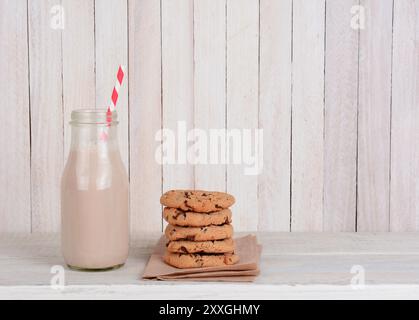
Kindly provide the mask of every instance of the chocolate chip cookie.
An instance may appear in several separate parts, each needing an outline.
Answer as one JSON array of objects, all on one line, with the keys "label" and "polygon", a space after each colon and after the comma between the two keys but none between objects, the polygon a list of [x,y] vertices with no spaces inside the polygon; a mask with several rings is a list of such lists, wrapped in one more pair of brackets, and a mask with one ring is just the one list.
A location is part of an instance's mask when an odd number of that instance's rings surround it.
[{"label": "chocolate chip cookie", "polygon": [[173,241],[180,240],[198,241],[219,240],[229,238],[231,238],[233,234],[233,228],[230,224],[226,224],[219,226],[191,227],[185,227],[175,226],[168,224],[165,230],[165,234],[168,239]]},{"label": "chocolate chip cookie", "polygon": [[238,262],[239,258],[236,254],[232,253],[222,254],[187,254],[166,252],[164,259],[165,262],[175,267],[180,268],[187,268],[210,267],[214,267],[234,264]]},{"label": "chocolate chip cookie", "polygon": [[188,211],[184,211],[176,208],[165,207],[163,211],[163,216],[166,221],[172,225],[197,227],[213,225],[220,225],[232,222],[232,214],[230,209],[223,209],[223,210],[210,213],[204,213]]},{"label": "chocolate chip cookie", "polygon": [[229,207],[234,204],[235,200],[232,195],[222,192],[216,192],[197,190],[172,190],[163,194],[160,199],[161,204],[165,206],[180,209],[184,211],[203,212],[207,213],[209,212],[220,211]]},{"label": "chocolate chip cookie", "polygon": [[167,251],[175,253],[233,253],[235,247],[233,239],[229,238],[224,240],[202,241],[186,241],[188,240],[169,241],[167,244]]}]

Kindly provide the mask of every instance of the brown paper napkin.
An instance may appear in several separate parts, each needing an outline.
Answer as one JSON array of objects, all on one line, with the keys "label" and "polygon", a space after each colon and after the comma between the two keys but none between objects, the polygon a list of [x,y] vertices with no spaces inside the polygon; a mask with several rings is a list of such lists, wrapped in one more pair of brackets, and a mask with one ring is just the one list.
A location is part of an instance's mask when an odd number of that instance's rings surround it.
[{"label": "brown paper napkin", "polygon": [[166,239],[163,235],[158,242],[152,255],[145,269],[142,277],[145,279],[163,280],[206,281],[229,281],[246,282],[253,281],[259,273],[259,263],[262,247],[257,243],[256,236],[252,235],[247,236],[235,239],[236,248],[236,252],[239,256],[239,260],[238,264],[216,267],[196,268],[180,269],[166,264],[163,260],[163,256],[166,250]]}]

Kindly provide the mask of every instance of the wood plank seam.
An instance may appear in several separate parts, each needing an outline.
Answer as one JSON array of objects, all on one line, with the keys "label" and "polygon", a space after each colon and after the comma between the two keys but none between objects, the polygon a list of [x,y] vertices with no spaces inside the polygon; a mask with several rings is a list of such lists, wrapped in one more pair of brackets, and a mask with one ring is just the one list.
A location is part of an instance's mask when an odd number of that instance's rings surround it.
[{"label": "wood plank seam", "polygon": [[[128,74],[125,76],[126,80],[127,99],[128,117],[127,116],[128,124],[127,122],[128,130],[128,136],[127,134],[128,142],[128,149],[127,160],[128,166],[127,171],[129,182],[131,181],[131,168],[130,164],[131,159],[130,154],[131,156],[131,143],[130,126],[131,122],[130,115],[130,107],[131,109],[130,101],[130,97],[129,74],[129,69],[130,71],[129,64],[130,61],[129,56],[129,41],[130,43],[129,38],[130,33],[129,26],[129,0],[126,0],[126,18],[127,16],[126,31],[127,29],[126,35],[127,51],[126,56],[127,66],[126,71]],[[128,192],[131,193],[131,190]],[[130,211],[130,215],[131,217],[131,213]]]},{"label": "wood plank seam", "polygon": [[96,20],[97,22],[96,15],[96,0],[93,0],[93,41],[94,59],[93,64],[94,78],[95,98],[95,103],[94,107],[96,110],[97,106],[97,102],[96,104],[97,96],[96,92],[97,88],[97,71],[96,73],[97,65],[97,41],[96,36],[97,38],[96,29]]},{"label": "wood plank seam", "polygon": [[294,41],[294,0],[292,0],[291,19],[291,62],[292,66],[291,71],[291,99],[290,132],[290,219],[289,224],[290,232],[294,231],[292,227],[293,215],[293,128],[293,120],[294,98]]},{"label": "wood plank seam", "polygon": [[30,214],[30,226],[29,230],[31,234],[33,231],[33,220],[32,197],[32,140],[32,127],[31,102],[31,98],[30,63],[30,38],[29,34],[30,30],[29,25],[29,10],[28,1],[26,1],[26,32],[27,54],[27,67],[28,73],[27,71],[28,83],[28,116],[29,150],[30,148],[29,155],[29,183],[30,189],[29,200],[30,206],[29,204],[30,211],[29,216]]},{"label": "wood plank seam", "polygon": [[389,154],[390,152],[389,161],[389,181],[388,196],[389,200],[388,211],[388,228],[390,231],[391,225],[391,189],[392,183],[391,185],[392,162],[392,141],[393,109],[393,73],[394,51],[394,14],[395,4],[393,0],[392,5],[392,15],[391,28],[392,32],[391,43],[391,54],[390,77],[390,116],[389,123],[390,121],[389,127],[390,131],[389,134]]},{"label": "wood plank seam", "polygon": [[[356,189],[355,193],[356,195],[355,202],[356,200],[355,207],[355,232],[357,232],[358,226],[358,173],[359,167],[358,163],[359,153],[359,112],[360,98],[359,100],[360,94],[360,33],[361,29],[359,27],[357,32],[358,34],[358,45],[357,68],[357,111],[356,132],[357,132],[356,139],[356,145],[357,143],[356,152]],[[360,7],[361,3],[361,0],[358,0],[358,4]]]},{"label": "wood plank seam", "polygon": [[[64,96],[64,77],[63,66],[64,62],[63,61],[64,57],[63,52],[63,32],[61,29],[60,34],[60,43],[61,63],[61,109],[62,115],[62,137],[61,135],[62,141],[62,149],[63,169],[65,164],[66,159],[64,143],[65,141],[65,112],[65,108],[64,101],[65,103]],[[60,5],[63,6],[63,0],[60,0]]]},{"label": "wood plank seam", "polygon": [[[326,57],[327,25],[327,0],[325,0],[324,5],[324,22],[323,56],[323,150],[326,149],[325,148],[326,132]],[[324,230],[324,226],[325,220],[324,221],[325,201],[325,180],[323,177],[324,181],[323,183],[322,198],[322,231]],[[323,160],[324,162],[325,152],[323,151]],[[324,174],[325,168],[324,170],[323,168],[323,176]]]},{"label": "wood plank seam", "polygon": [[[257,78],[258,76],[257,84],[258,82],[257,95],[257,126],[259,130],[261,128],[260,117],[260,84],[261,80],[260,76],[261,62],[261,22],[260,24],[261,16],[261,0],[258,0],[258,62],[257,60],[258,66],[258,71]],[[257,194],[257,198],[256,200],[259,204],[260,194],[260,180],[258,179],[256,190]],[[259,211],[258,214],[259,216]]]},{"label": "wood plank seam", "polygon": [[[164,101],[163,88],[164,90],[163,81],[163,42],[162,44],[163,38],[162,17],[162,1],[164,0],[160,0],[160,86],[161,88],[160,93],[161,97],[160,102],[161,102],[160,109],[161,120],[160,121],[161,125],[160,128],[162,131],[163,127],[163,111]],[[164,190],[164,174],[163,165],[160,165],[161,179],[161,194],[162,194],[167,190]],[[161,205],[161,232],[163,232],[164,228],[163,209],[163,205]],[[163,163],[163,152],[161,155],[161,163]]]},{"label": "wood plank seam", "polygon": [[[192,128],[196,128],[196,118],[195,89],[195,81],[196,75],[195,77],[196,67],[195,54],[196,50],[195,45],[195,0],[193,0],[192,3],[192,60],[193,58],[192,65],[192,85],[193,87],[191,89],[193,93],[192,102],[193,117],[192,120]],[[192,167],[192,173],[193,189],[196,189],[196,165],[195,163]]]},{"label": "wood plank seam", "polygon": [[[227,70],[228,62],[227,45],[228,35],[228,25],[227,16],[228,18],[227,4],[228,0],[226,0],[225,3],[225,50],[224,48],[225,54],[224,53],[225,57],[224,56],[225,62],[225,67],[224,74],[225,72],[224,85],[225,92],[224,113],[224,128],[227,132],[228,120],[228,114],[227,109],[228,105],[227,96],[227,87],[228,81],[227,76],[228,68]],[[227,192],[227,182],[228,184],[227,178],[228,176],[227,163],[225,167],[224,182],[225,186],[223,191]],[[224,144],[227,149],[227,135],[226,135],[224,140]]]}]

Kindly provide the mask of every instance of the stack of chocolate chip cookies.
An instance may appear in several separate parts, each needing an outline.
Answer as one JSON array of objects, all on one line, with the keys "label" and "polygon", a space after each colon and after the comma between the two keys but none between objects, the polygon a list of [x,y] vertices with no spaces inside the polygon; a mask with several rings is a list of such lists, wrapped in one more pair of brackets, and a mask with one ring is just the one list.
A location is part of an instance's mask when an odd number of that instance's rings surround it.
[{"label": "stack of chocolate chip cookies", "polygon": [[197,190],[171,190],[162,195],[160,201],[165,207],[163,212],[164,218],[169,224],[166,228],[165,233],[168,240],[166,254],[164,258],[165,262],[177,268],[212,267],[235,264],[240,258],[234,253],[235,247],[234,242],[232,238],[233,234],[230,206],[234,204],[235,200],[233,196],[226,193]]}]

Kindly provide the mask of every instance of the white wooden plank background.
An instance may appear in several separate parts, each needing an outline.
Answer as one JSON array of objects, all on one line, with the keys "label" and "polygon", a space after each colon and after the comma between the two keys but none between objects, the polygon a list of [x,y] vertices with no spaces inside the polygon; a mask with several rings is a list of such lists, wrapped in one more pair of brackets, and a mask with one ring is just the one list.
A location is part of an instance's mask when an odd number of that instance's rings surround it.
[{"label": "white wooden plank background", "polygon": [[309,2],[301,0],[293,0],[293,67],[292,114],[292,174],[291,207],[291,230],[300,231],[321,231],[323,224],[323,175],[324,141],[323,137],[324,121],[324,70],[325,0],[314,0]]},{"label": "white wooden plank background", "polygon": [[418,151],[419,141],[419,127],[417,123],[419,115],[419,1],[395,1],[394,7],[393,51],[392,88],[391,148],[391,173],[390,196],[390,231],[410,231],[417,230],[419,220],[417,216],[419,209],[419,155]]},{"label": "white wooden plank background", "polygon": [[[227,130],[244,128],[253,129],[258,128],[258,61],[259,57],[258,45],[259,23],[259,2],[255,0],[229,0],[227,4],[227,117]],[[258,209],[257,194],[258,188],[256,175],[244,175],[244,167],[240,165],[228,164],[227,169],[227,191],[234,195],[236,199],[236,203],[233,208],[235,229],[244,230],[257,229],[258,217]],[[227,140],[227,146],[231,143]]]},{"label": "white wooden plank background", "polygon": [[0,1],[0,50],[1,54],[0,65],[0,72],[6,78],[0,81],[0,93],[4,100],[4,104],[0,109],[0,114],[2,121],[0,128],[0,145],[2,152],[0,159],[0,183],[1,187],[0,198],[0,232],[8,232],[14,230],[22,232],[31,232],[31,199],[30,170],[30,149],[29,84],[27,29],[27,4],[25,0]]},{"label": "white wooden plank background", "polygon": [[87,108],[94,108],[96,104],[95,52],[95,43],[94,0],[63,0],[62,4],[65,12],[65,28],[62,32],[63,77],[64,121],[64,153],[66,158],[68,154],[71,138],[71,129],[69,123],[71,117],[71,113],[74,109]]},{"label": "white wooden plank background", "polygon": [[[417,267],[419,260],[419,233],[321,233],[257,232],[257,238],[263,248],[260,264],[261,273],[252,284],[194,282],[190,284],[183,282],[179,292],[179,282],[167,281],[145,281],[140,278],[154,245],[162,233],[156,233],[134,239],[127,262],[124,267],[114,271],[90,273],[74,271],[65,268],[65,286],[61,288],[51,288],[50,283],[55,274],[51,272],[51,266],[63,265],[59,242],[59,235],[55,234],[16,235],[12,234],[0,236],[0,298],[57,298],[61,299],[82,298],[143,298],[147,299],[156,298],[199,299],[213,298],[222,299],[227,298],[264,299],[297,297],[326,298],[333,299],[344,298],[369,299],[389,297],[414,299],[418,297],[419,271]],[[366,281],[356,288],[357,280],[361,280],[362,270]],[[353,269],[359,265],[364,269]]]},{"label": "white wooden plank background", "polygon": [[[160,0],[111,0],[101,1],[89,0],[7,1],[0,2],[0,69],[7,79],[1,82],[0,91],[5,103],[0,112],[4,120],[0,129],[0,146],[4,152],[0,159],[0,232],[47,232],[59,230],[59,183],[70,140],[69,118],[73,108],[106,106],[115,78],[116,66],[121,63],[128,65],[128,74],[120,95],[120,148],[131,180],[131,224],[133,233],[161,230],[162,222],[158,200],[162,191],[175,187],[225,189],[235,194],[234,223],[237,230],[328,231],[386,231],[419,230],[418,155],[419,135],[415,120],[418,116],[419,36],[418,0],[363,0],[359,2],[365,9],[365,29],[351,29],[352,9],[358,0],[313,1],[291,0]],[[154,159],[156,148],[155,133],[162,127],[176,129],[179,121],[185,121],[189,129],[264,128],[264,168],[260,176],[245,176],[241,165],[166,165],[162,168]],[[50,28],[52,5],[61,4],[65,14],[64,30]]]},{"label": "white wooden plank background", "polygon": [[[224,129],[226,124],[226,6],[226,0],[194,0],[194,127],[205,130],[216,129]],[[216,164],[209,166],[205,164],[197,164],[195,167],[194,178],[196,188],[206,190],[226,190],[226,164]],[[220,153],[225,151],[219,150]]]},{"label": "white wooden plank background", "polygon": [[191,188],[194,184],[194,170],[193,165],[186,163],[186,152],[187,143],[183,137],[183,134],[177,135],[179,127],[185,126],[184,130],[189,130],[193,128],[194,113],[193,108],[194,101],[193,72],[194,67],[193,58],[193,0],[186,0],[178,1],[165,0],[161,1],[162,47],[162,106],[163,112],[162,117],[163,127],[174,131],[178,140],[175,151],[184,150],[176,154],[178,162],[183,164],[163,164],[163,190]]},{"label": "white wooden plank background", "polygon": [[134,235],[142,231],[161,230],[162,223],[160,214],[161,208],[159,201],[162,189],[162,170],[155,160],[154,155],[156,146],[155,133],[162,127],[161,108],[161,28],[160,18],[161,10],[159,1],[151,0],[136,1],[130,0],[128,4],[129,12],[129,79],[130,129],[130,198],[131,220],[131,230]]},{"label": "white wooden plank background", "polygon": [[366,16],[365,29],[360,32],[359,90],[358,147],[358,196],[357,231],[389,231],[389,225],[390,138],[391,78],[392,48],[392,0],[365,0],[360,3],[365,6]]},{"label": "white wooden plank background", "polygon": [[324,211],[323,226],[326,231],[356,231],[356,177],[357,155],[357,118],[358,96],[358,52],[359,30],[351,28],[348,22],[352,19],[351,8],[359,4],[358,0],[339,0],[327,2],[326,11],[326,46],[325,69],[325,99],[324,148]]},{"label": "white wooden plank background", "polygon": [[32,213],[32,232],[52,232],[58,230],[60,223],[60,178],[64,164],[63,133],[62,64],[61,29],[55,29],[50,27],[50,11],[53,6],[60,5],[61,2],[56,0],[48,1],[29,0],[29,29],[29,42],[31,122],[31,191]]},{"label": "white wooden plank background", "polygon": [[[259,125],[264,131],[264,160],[263,171],[259,177],[259,192],[258,196],[259,214],[258,228],[262,230],[290,231],[290,210],[291,148],[291,82],[292,66],[291,62],[292,46],[292,0],[280,1],[261,0],[260,5],[260,52],[259,113]],[[272,205],[272,199],[275,199],[275,205]]]},{"label": "white wooden plank background", "polygon": [[[128,58],[128,21],[127,0],[95,0],[95,73],[96,107],[105,108],[109,106],[111,94],[116,80],[116,75],[119,65],[127,66]],[[128,80],[128,74],[124,78],[124,84],[118,94],[117,108],[119,124],[118,129],[119,146],[123,162],[128,170],[128,162],[129,156],[128,151],[129,147],[128,130],[129,126],[128,93],[128,87],[125,82]]]}]

